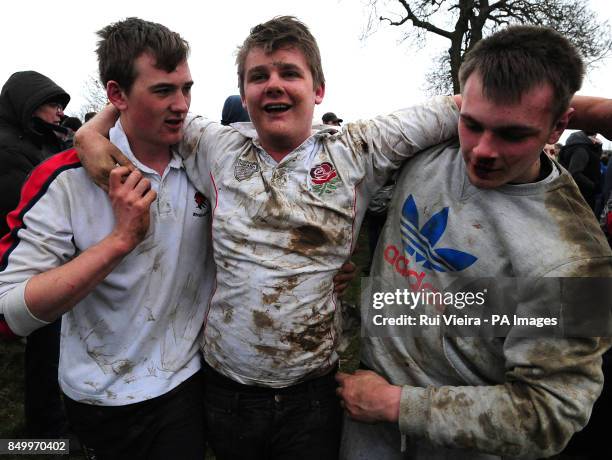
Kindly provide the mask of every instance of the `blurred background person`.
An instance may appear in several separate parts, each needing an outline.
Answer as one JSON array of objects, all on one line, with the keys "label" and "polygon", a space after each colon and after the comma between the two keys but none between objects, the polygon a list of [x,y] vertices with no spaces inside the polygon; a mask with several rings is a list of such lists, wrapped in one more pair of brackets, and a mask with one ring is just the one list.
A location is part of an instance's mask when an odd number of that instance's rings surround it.
[{"label": "blurred background person", "polygon": [[251,122],[249,115],[247,111],[244,107],[242,103],[241,97],[238,95],[231,95],[226,99],[223,107],[222,112],[221,124],[226,126],[236,122]]},{"label": "blurred background person", "polygon": [[343,119],[338,118],[333,112],[327,112],[322,116],[322,120],[323,124],[327,125],[336,126],[340,127],[342,122],[343,122]]},{"label": "blurred background person", "polygon": [[76,117],[66,117],[62,120],[61,125],[65,130],[65,132],[59,135],[62,142],[62,150],[66,150],[72,148],[74,143],[74,135],[77,130],[83,125],[80,119]]},{"label": "blurred background person", "polygon": [[97,114],[97,112],[89,112],[84,115],[84,120],[85,124],[87,122]]},{"label": "blurred background person", "polygon": [[[64,130],[59,125],[71,96],[49,78],[35,71],[15,72],[4,84],[0,93],[0,235],[8,233],[6,215],[17,207],[22,185],[30,171],[42,161],[63,150],[62,142],[56,132]],[[54,438],[65,437],[67,426],[58,383],[58,363],[61,319],[32,333],[27,339],[25,354],[25,415],[27,436],[33,438]]]},{"label": "blurred background person", "polygon": [[591,136],[596,136],[596,133],[581,131],[577,131],[569,136],[564,147],[561,150],[559,154],[559,161],[570,173],[574,179],[584,199],[594,212],[596,207],[596,199],[601,190],[600,158],[602,151],[601,144],[594,143]]}]

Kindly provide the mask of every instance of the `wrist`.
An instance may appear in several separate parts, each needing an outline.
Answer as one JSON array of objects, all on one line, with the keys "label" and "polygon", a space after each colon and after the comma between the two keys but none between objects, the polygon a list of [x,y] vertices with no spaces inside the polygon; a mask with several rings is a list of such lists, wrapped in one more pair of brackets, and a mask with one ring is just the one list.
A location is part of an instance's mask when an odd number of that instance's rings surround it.
[{"label": "wrist", "polygon": [[128,254],[138,245],[139,241],[137,241],[133,238],[127,236],[121,233],[115,230],[109,234],[108,237],[103,240],[103,242],[106,247],[107,253],[113,258],[117,257],[121,258]]},{"label": "wrist", "polygon": [[402,391],[402,387],[394,385],[389,385],[385,391],[386,407],[385,415],[386,421],[391,423],[395,423],[399,420],[400,404]]}]

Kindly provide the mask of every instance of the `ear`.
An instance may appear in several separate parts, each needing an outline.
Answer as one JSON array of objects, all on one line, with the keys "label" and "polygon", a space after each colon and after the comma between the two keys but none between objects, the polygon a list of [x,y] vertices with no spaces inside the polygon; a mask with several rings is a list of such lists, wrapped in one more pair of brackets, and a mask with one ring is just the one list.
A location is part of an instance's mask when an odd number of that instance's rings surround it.
[{"label": "ear", "polygon": [[564,131],[567,127],[569,122],[575,111],[575,108],[570,107],[564,112],[554,125],[552,130],[547,141],[548,144],[555,144],[559,139]]},{"label": "ear", "polygon": [[128,106],[127,101],[127,96],[116,81],[112,80],[107,82],[106,89],[108,98],[111,103],[120,111],[126,110]]},{"label": "ear", "polygon": [[325,84],[320,84],[315,90],[315,104],[320,104],[323,100],[325,93]]}]

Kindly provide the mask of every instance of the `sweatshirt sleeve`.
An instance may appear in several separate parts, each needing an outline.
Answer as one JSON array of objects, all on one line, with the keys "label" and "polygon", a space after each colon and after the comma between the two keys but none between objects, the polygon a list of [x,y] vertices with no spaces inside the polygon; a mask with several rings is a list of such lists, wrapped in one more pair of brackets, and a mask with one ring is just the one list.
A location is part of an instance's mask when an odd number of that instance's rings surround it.
[{"label": "sweatshirt sleeve", "polygon": [[[401,432],[407,435],[426,439],[433,444],[453,448],[467,448],[503,456],[537,458],[550,456],[561,451],[575,432],[583,428],[589,420],[592,408],[603,387],[602,355],[612,344],[609,331],[604,337],[587,337],[588,333],[566,337],[530,337],[518,327],[513,327],[503,341],[500,359],[504,360],[504,380],[487,385],[471,386],[447,386],[420,388],[406,386],[402,389],[399,424]],[[518,303],[519,313],[523,316],[530,312],[538,312],[533,316],[539,316],[553,304],[560,305],[564,315],[570,315],[571,303],[578,305],[589,304],[598,298],[605,303],[606,295],[593,296],[567,287],[588,287],[595,278],[583,278],[584,284],[574,282],[576,278],[567,278],[570,282],[564,284],[564,279],[589,264],[601,280],[609,277],[610,258],[600,257],[601,261],[578,261],[566,264],[540,280],[550,280],[560,288],[555,290],[535,289]],[[604,327],[609,329],[609,307],[599,308],[602,318],[590,318],[604,323]],[[455,338],[459,342],[469,339]],[[580,312],[585,315],[583,307]]]},{"label": "sweatshirt sleeve", "polygon": [[25,336],[48,323],[33,316],[27,307],[24,296],[27,281],[35,275],[47,271],[60,265],[74,256],[75,252],[71,222],[68,216],[68,201],[64,188],[61,184],[63,178],[57,178],[52,164],[45,164],[35,169],[24,185],[20,202],[16,210],[12,211],[9,218],[11,232],[0,240],[0,312],[9,330],[16,335]]},{"label": "sweatshirt sleeve", "polygon": [[601,356],[610,345],[609,339],[598,338],[582,339],[524,339],[506,340],[504,351],[507,363],[506,380],[503,384],[484,386],[450,386],[419,388],[403,386],[400,407],[399,427],[403,434],[426,439],[436,445],[452,448],[466,448],[510,457],[546,457],[561,451],[574,433],[586,425],[593,405],[600,393],[603,383]]}]

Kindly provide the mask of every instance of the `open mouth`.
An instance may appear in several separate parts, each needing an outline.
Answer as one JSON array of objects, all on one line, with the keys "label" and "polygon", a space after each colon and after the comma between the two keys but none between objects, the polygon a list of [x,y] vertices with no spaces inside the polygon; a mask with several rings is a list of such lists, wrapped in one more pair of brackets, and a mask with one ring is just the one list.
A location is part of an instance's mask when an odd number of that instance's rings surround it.
[{"label": "open mouth", "polygon": [[483,165],[482,165],[477,164],[473,167],[475,172],[479,175],[489,175],[494,173],[498,171],[498,169]]},{"label": "open mouth", "polygon": [[176,128],[181,127],[183,123],[183,119],[169,119],[165,120],[165,123],[171,126]]},{"label": "open mouth", "polygon": [[264,106],[264,111],[267,113],[274,114],[279,113],[283,113],[289,110],[292,106],[289,104],[282,104],[276,103],[278,104],[268,104]]}]

